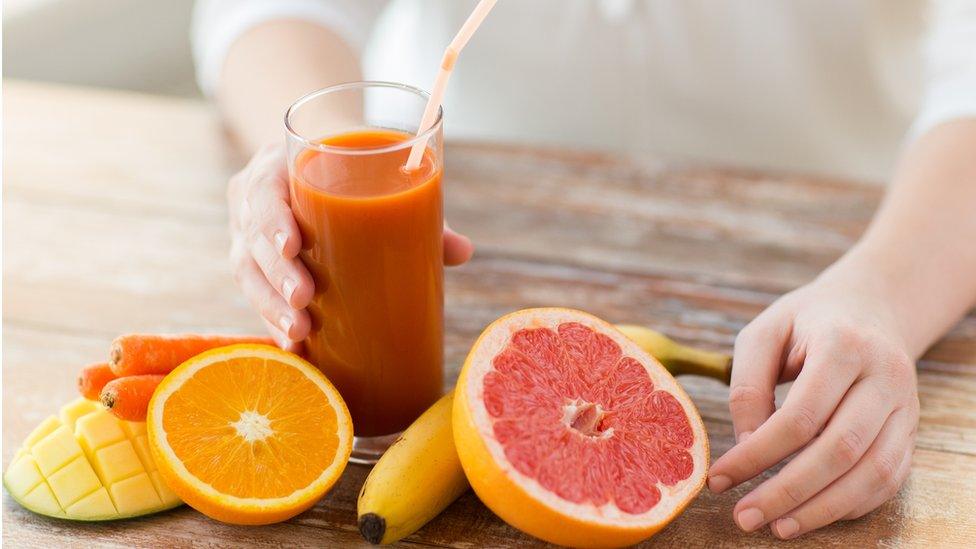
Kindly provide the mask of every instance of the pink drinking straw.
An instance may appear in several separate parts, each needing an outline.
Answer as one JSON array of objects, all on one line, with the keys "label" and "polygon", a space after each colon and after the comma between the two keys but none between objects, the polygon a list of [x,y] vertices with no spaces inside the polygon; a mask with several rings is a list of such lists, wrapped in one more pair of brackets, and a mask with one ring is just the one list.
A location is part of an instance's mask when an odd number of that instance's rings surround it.
[{"label": "pink drinking straw", "polygon": [[[418,136],[432,126],[437,112],[440,107],[449,78],[460,52],[479,27],[495,4],[497,0],[481,0],[448,46],[442,58],[441,67],[437,75],[417,133]],[[417,141],[413,146],[405,166],[406,171],[412,171],[419,168],[428,139],[424,138]]]}]

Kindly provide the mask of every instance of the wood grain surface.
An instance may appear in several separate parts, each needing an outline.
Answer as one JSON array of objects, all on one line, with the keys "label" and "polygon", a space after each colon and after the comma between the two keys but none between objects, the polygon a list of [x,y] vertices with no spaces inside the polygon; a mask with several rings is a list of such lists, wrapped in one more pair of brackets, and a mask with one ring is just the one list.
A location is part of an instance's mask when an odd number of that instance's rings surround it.
[{"label": "wood grain surface", "polygon": [[[652,156],[636,157],[502,145],[450,142],[446,149],[447,213],[453,226],[474,238],[478,252],[469,264],[449,271],[446,282],[447,354],[452,384],[461,359],[480,330],[494,318],[518,308],[549,305],[579,307],[614,322],[643,323],[700,347],[730,351],[736,332],[779,295],[811,279],[856,240],[879,201],[881,189],[874,184],[666,163]],[[75,395],[75,374],[83,364],[105,358],[111,338],[124,331],[255,332],[261,326],[234,286],[229,273],[224,186],[240,162],[229,151],[211,107],[197,101],[25,83],[4,82],[3,247],[3,467],[31,428]],[[860,520],[833,525],[789,543],[793,546],[966,546],[976,537],[976,320],[971,315],[929,351],[918,366],[921,420],[911,477],[895,499]],[[285,523],[255,529],[223,525],[186,508],[131,521],[83,525],[32,515],[3,495],[3,543],[11,547],[201,547],[364,546],[355,526],[355,500],[367,468],[350,465],[338,485],[316,507]],[[731,508],[758,480],[718,497],[705,490],[685,513],[646,545],[705,547],[780,545],[767,531],[746,535],[733,526]],[[469,493],[402,545],[466,547],[527,547],[544,545],[503,524]],[[710,379],[681,378],[705,418],[714,460],[732,445],[726,388]]]}]

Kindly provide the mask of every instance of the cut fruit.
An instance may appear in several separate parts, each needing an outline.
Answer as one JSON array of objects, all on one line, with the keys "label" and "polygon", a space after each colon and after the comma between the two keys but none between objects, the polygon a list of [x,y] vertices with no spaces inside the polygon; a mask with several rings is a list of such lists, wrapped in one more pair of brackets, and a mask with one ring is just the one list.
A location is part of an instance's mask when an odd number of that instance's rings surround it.
[{"label": "cut fruit", "polygon": [[24,507],[36,513],[60,518],[89,521],[110,520],[134,517],[166,510],[181,505],[182,501],[163,483],[150,483],[147,488],[134,493],[126,487],[157,474],[157,465],[150,454],[138,450],[147,446],[145,424],[118,420],[96,402],[80,398],[63,406],[58,415],[47,418],[28,436],[4,475],[4,483],[10,495]]},{"label": "cut fruit", "polygon": [[213,519],[236,524],[267,524],[285,520],[312,506],[330,489],[345,468],[352,448],[352,424],[347,408],[337,391],[317,368],[295,355],[267,345],[242,344],[219,348],[201,354],[183,363],[165,378],[150,401],[147,420],[150,448],[164,480],[185,502]]},{"label": "cut fruit", "polygon": [[651,536],[678,515],[699,492],[705,480],[709,457],[707,434],[694,404],[670,374],[659,363],[611,325],[586,313],[569,309],[549,308],[518,311],[493,322],[480,336],[467,357],[456,387],[453,420],[455,441],[464,471],[480,499],[507,523],[545,541],[568,546],[607,547],[630,545]]}]

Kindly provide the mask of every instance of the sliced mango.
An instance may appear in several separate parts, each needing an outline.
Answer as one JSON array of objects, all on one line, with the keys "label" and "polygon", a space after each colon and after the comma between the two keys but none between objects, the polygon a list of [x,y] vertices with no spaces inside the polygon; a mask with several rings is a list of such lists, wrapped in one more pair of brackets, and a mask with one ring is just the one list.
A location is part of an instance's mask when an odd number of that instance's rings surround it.
[{"label": "sliced mango", "polygon": [[7,490],[16,501],[29,510],[46,516],[87,521],[111,520],[134,517],[170,509],[182,504],[181,500],[163,483],[147,445],[145,423],[118,420],[98,403],[84,399],[78,399],[63,406],[57,416],[48,417],[27,437],[3,476],[3,482]]}]

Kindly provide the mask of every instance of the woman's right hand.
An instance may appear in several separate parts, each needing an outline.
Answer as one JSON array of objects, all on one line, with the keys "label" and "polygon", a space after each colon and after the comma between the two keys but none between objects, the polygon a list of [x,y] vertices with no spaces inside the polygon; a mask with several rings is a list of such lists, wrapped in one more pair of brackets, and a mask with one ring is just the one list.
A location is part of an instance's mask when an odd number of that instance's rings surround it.
[{"label": "woman's right hand", "polygon": [[301,248],[301,236],[290,207],[286,150],[282,143],[263,147],[255,154],[244,168],[230,179],[227,192],[231,238],[230,260],[235,281],[254,309],[260,313],[268,330],[279,346],[286,350],[297,351],[310,329],[310,318],[305,308],[313,297],[314,283],[308,270],[297,256]]},{"label": "woman's right hand", "polygon": [[[301,235],[291,210],[288,180],[287,154],[283,143],[262,147],[244,168],[230,179],[227,193],[231,238],[230,259],[235,281],[250,303],[261,315],[268,330],[280,347],[295,352],[299,350],[301,341],[309,334],[310,319],[306,308],[313,296],[314,282],[309,272],[298,256],[301,246]],[[444,260],[446,265],[458,265],[467,261],[474,251],[470,240],[444,226]]]}]

